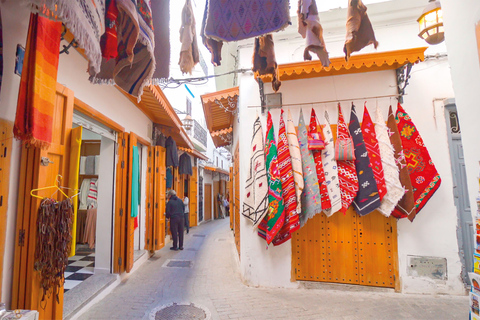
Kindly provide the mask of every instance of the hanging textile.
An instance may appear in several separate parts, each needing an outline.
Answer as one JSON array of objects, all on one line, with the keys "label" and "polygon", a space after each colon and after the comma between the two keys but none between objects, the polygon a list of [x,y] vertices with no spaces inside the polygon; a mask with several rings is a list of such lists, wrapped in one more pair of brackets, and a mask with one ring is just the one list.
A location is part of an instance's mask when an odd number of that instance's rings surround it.
[{"label": "hanging textile", "polygon": [[280,177],[280,173],[278,165],[277,150],[274,133],[273,123],[270,112],[268,112],[267,121],[267,135],[265,141],[265,151],[266,167],[268,183],[268,202],[269,202],[267,214],[260,223],[258,227],[258,235],[266,240],[268,245],[272,242],[274,238],[283,226],[285,217],[284,206],[282,195],[282,183]]},{"label": "hanging textile", "polygon": [[[421,210],[439,187],[441,183],[441,179],[432,161],[428,151],[425,146],[418,130],[409,116],[399,103],[398,105],[396,115],[397,126],[399,131],[406,160],[408,171],[414,192],[416,215]],[[413,221],[415,216],[410,215],[408,220]]]},{"label": "hanging textile", "polygon": [[386,193],[381,201],[381,205],[378,209],[381,213],[387,217],[389,217],[396,206],[405,193],[405,191],[400,181],[399,172],[397,165],[393,147],[390,141],[389,130],[379,108],[377,105],[376,112],[375,130],[377,137],[384,175],[386,188]]},{"label": "hanging textile", "polygon": [[297,202],[297,206],[296,210],[299,215],[301,211],[301,203],[300,199],[303,192],[304,187],[304,183],[302,161],[301,150],[300,152],[299,142],[294,123],[291,116],[290,110],[288,110],[287,125],[286,130],[288,143],[292,166],[295,185],[295,189]]},{"label": "hanging textile", "polygon": [[322,209],[320,189],[316,171],[314,159],[311,150],[308,149],[307,129],[305,123],[302,109],[300,109],[300,113],[298,127],[298,137],[302,160],[302,166],[304,178],[304,189],[301,197],[302,207],[302,211],[300,215],[300,222],[301,226],[305,225],[308,219],[312,218],[316,213],[321,213]]},{"label": "hanging textile", "polygon": [[255,39],[254,51],[253,58],[253,66],[252,71],[261,75],[272,75],[272,87],[275,92],[277,92],[281,86],[281,82],[278,75],[278,67],[275,56],[274,45],[272,34],[268,34],[268,35],[256,38]]},{"label": "hanging textile", "polygon": [[193,173],[192,168],[192,164],[190,156],[186,153],[184,153],[180,156],[179,161],[179,174],[186,174],[191,176]]},{"label": "hanging textile", "polygon": [[205,46],[211,54],[211,61],[214,66],[220,66],[222,57],[221,56],[221,51],[223,46],[223,42],[206,36],[205,31],[208,14],[209,2],[210,1],[206,0],[205,3],[205,7],[204,14],[202,22],[201,33],[202,41]]},{"label": "hanging textile", "polygon": [[390,140],[394,149],[395,159],[399,172],[400,181],[405,192],[403,196],[391,214],[398,219],[407,217],[411,215],[415,216],[415,203],[413,189],[409,175],[401,140],[395,119],[395,116],[390,105],[387,123],[390,135]]},{"label": "hanging textile", "polygon": [[[322,154],[321,150],[311,150],[314,158],[317,176],[318,181],[320,190],[321,202],[322,210],[325,211],[331,209],[331,204],[329,196],[322,160]],[[312,107],[309,128],[309,134],[314,133],[318,133],[323,136],[322,128],[318,124],[316,115],[314,110]]]},{"label": "hanging textile", "polygon": [[188,73],[191,75],[194,67],[199,61],[199,54],[197,41],[196,37],[195,20],[194,14],[190,0],[186,0],[184,7],[182,11],[182,23],[180,31],[180,41],[182,45],[181,48],[179,63],[178,63],[183,74]]},{"label": "hanging textile", "polygon": [[45,148],[49,147],[52,141],[52,132],[54,107],[56,100],[56,88],[61,28],[61,22],[53,22],[43,17],[36,14],[31,14],[30,17],[26,48],[21,79],[20,83],[14,131],[15,138],[19,139],[30,145],[41,148]]},{"label": "hanging textile", "polygon": [[88,191],[87,198],[87,209],[91,208],[95,208],[97,207],[98,191],[98,180],[96,179],[91,179]]},{"label": "hanging textile", "polygon": [[238,0],[234,1],[216,0],[209,0],[207,20],[205,28],[205,35],[209,38],[222,41],[237,41],[260,36],[277,31],[282,30],[290,24],[289,0],[266,1],[262,0]]},{"label": "hanging textile", "polygon": [[85,222],[85,226],[84,230],[82,243],[87,243],[89,248],[92,249],[95,247],[96,232],[97,212],[97,208],[89,208],[91,209],[87,209]]},{"label": "hanging textile", "polygon": [[331,205],[331,208],[324,209],[323,211],[328,217],[341,210],[342,208],[342,204],[339,180],[338,173],[337,162],[335,158],[334,141],[330,123],[328,114],[325,110],[325,116],[326,124],[323,130],[324,135],[326,144],[325,149],[322,150],[322,162],[323,164],[328,193]]},{"label": "hanging textile", "polygon": [[380,199],[371,163],[365,143],[359,121],[356,113],[356,109],[354,105],[352,105],[349,128],[354,143],[356,160],[355,161],[355,165],[358,181],[358,191],[353,202],[356,211],[359,215],[363,216],[377,209],[380,205]]},{"label": "hanging textile", "polygon": [[374,44],[375,50],[378,45],[378,41],[376,41],[374,31],[368,16],[366,12],[367,8],[362,2],[361,0],[349,0],[346,26],[347,30],[346,41],[343,48],[347,62],[350,57],[351,53],[358,51],[371,44]]},{"label": "hanging textile", "polygon": [[386,187],[383,169],[382,160],[380,156],[379,144],[376,135],[375,128],[368,111],[368,110],[365,104],[363,119],[361,128],[366,148],[368,152],[368,156],[370,160],[376,183],[379,195],[381,201],[387,192]]},{"label": "hanging textile", "polygon": [[1,91],[1,87],[3,78],[3,64],[4,66],[3,59],[3,29],[1,17],[1,9],[0,12],[0,89]]},{"label": "hanging textile", "polygon": [[324,67],[329,67],[330,62],[323,37],[323,29],[320,23],[319,14],[315,0],[298,0],[298,31],[303,38],[306,39],[306,47],[304,51],[304,60],[312,60],[312,57],[309,52],[310,51],[316,54]]},{"label": "hanging textile", "polygon": [[259,117],[258,116],[253,126],[253,136],[251,142],[251,149],[250,165],[246,182],[245,194],[244,198],[242,215],[248,219],[253,223],[255,229],[267,213],[268,207],[268,182],[265,161],[265,153],[263,136],[263,132]]},{"label": "hanging textile", "polygon": [[170,166],[166,168],[166,187],[167,189],[171,189],[173,185],[173,173],[172,166],[171,168]]},{"label": "hanging textile", "polygon": [[169,167],[169,166],[178,167],[179,163],[179,161],[177,147],[176,143],[170,135],[166,140],[165,144],[166,152],[166,166]]},{"label": "hanging textile", "polygon": [[170,66],[170,48],[171,50],[170,41],[170,0],[154,1],[151,1],[152,17],[154,17],[153,22],[153,26],[155,43],[154,54],[156,65],[153,75],[154,83],[156,85],[159,79],[168,79],[170,74],[169,70]]},{"label": "hanging textile", "polygon": [[140,198],[140,184],[139,180],[140,172],[139,174],[140,169],[139,158],[139,151],[137,146],[132,146],[132,164],[131,187],[131,217],[134,218],[134,229],[138,228],[138,219],[139,207],[138,209]]},{"label": "hanging textile", "polygon": [[[341,196],[342,202],[342,207],[341,211],[345,214],[348,209],[352,203],[358,191],[358,180],[355,163],[355,160],[337,160]],[[337,139],[341,139],[348,140],[352,138],[350,134],[342,113],[340,104],[338,104],[338,112]]]},{"label": "hanging textile", "polygon": [[280,118],[278,142],[278,163],[282,187],[282,192],[285,209],[285,221],[283,226],[273,241],[273,245],[279,245],[290,239],[292,233],[299,229],[300,225],[298,214],[296,210],[297,206],[297,198],[295,193],[294,172],[293,174],[292,164],[287,137],[284,119],[283,118],[283,111],[282,109]]}]

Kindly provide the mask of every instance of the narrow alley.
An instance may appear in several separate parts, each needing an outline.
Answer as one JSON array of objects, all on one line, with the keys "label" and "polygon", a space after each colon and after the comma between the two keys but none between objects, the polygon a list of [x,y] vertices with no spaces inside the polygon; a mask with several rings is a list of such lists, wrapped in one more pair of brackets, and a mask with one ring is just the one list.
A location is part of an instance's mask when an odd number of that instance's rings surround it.
[{"label": "narrow alley", "polygon": [[[159,307],[168,306],[173,303],[190,305],[191,303],[205,310],[210,319],[377,319],[468,319],[468,296],[442,296],[399,294],[388,290],[380,291],[353,286],[349,289],[343,285],[337,290],[330,286],[319,289],[307,289],[253,288],[245,286],[240,278],[232,234],[225,219],[206,223],[192,229],[185,239],[185,251],[169,251],[171,243],[167,245],[104,299],[84,313],[79,319],[155,319],[155,314]],[[189,261],[190,267],[168,267],[169,262],[178,260]],[[194,317],[179,318],[190,319]]]}]

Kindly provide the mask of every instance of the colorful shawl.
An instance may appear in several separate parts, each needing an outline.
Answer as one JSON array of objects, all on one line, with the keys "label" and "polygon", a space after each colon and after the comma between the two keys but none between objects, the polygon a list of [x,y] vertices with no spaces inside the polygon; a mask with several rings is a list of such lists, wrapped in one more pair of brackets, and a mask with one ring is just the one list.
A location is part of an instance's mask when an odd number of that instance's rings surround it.
[{"label": "colorful shawl", "polygon": [[353,203],[356,211],[359,215],[363,216],[377,209],[380,205],[380,199],[372,167],[359,122],[354,105],[352,105],[349,129],[354,143],[355,153],[355,164],[358,180],[358,192]]},{"label": "colorful shawl", "polygon": [[376,41],[374,31],[368,16],[366,12],[367,8],[362,2],[361,0],[349,0],[347,23],[346,22],[347,33],[344,48],[345,55],[347,62],[350,57],[351,53],[359,51],[368,45],[373,44],[376,50],[379,41]]},{"label": "colorful shawl", "polygon": [[[342,207],[341,211],[345,214],[348,209],[352,203],[358,191],[358,181],[356,169],[355,162],[354,160],[343,160],[337,161],[338,167],[338,174],[339,178],[341,195],[342,203]],[[346,124],[339,103],[338,107],[339,117],[338,115],[337,135],[337,139],[339,138],[350,139],[351,137],[348,128]]]},{"label": "colorful shawl", "polygon": [[191,75],[194,67],[199,61],[199,54],[197,41],[196,36],[196,26],[194,14],[190,0],[186,0],[182,13],[182,24],[180,30],[180,41],[182,45],[181,48],[179,63],[178,63],[183,74],[188,73]]},{"label": "colorful shawl", "polygon": [[261,75],[272,75],[272,87],[275,92],[277,92],[281,86],[281,82],[278,75],[278,67],[275,56],[274,45],[273,38],[271,34],[266,35],[255,39],[253,59],[253,66],[252,71]]},{"label": "colorful shawl", "polygon": [[[435,167],[419,133],[408,114],[404,110],[400,104],[398,104],[396,115],[397,124],[401,139],[407,166],[414,192],[416,213],[417,215],[439,187],[441,183],[441,179]],[[413,221],[414,217],[408,216],[409,220]]]},{"label": "colorful shawl", "polygon": [[15,138],[22,140],[26,143],[41,148],[45,148],[49,147],[52,141],[53,114],[56,101],[56,89],[61,27],[61,23],[52,21],[37,14],[31,14],[30,19],[22,73],[20,83],[14,131]]},{"label": "colorful shawl", "polygon": [[306,47],[304,51],[304,60],[312,60],[312,57],[309,52],[310,51],[316,54],[324,67],[329,67],[330,62],[323,37],[323,29],[320,23],[319,15],[315,0],[298,0],[298,32],[301,34],[302,38],[306,38]]},{"label": "colorful shawl", "polygon": [[265,164],[265,153],[262,127],[260,122],[260,118],[257,118],[253,126],[253,136],[251,142],[251,151],[250,166],[246,183],[242,215],[244,216],[253,223],[255,229],[267,213],[268,205],[268,182]]},{"label": "colorful shawl", "polygon": [[[320,188],[322,210],[327,210],[331,208],[331,204],[329,196],[322,160],[322,154],[321,150],[312,150],[313,157],[315,162],[318,181]],[[308,133],[315,132],[319,132],[321,137],[323,134],[321,126],[318,126],[317,119],[314,109],[312,107],[309,129]]]},{"label": "colorful shawl", "polygon": [[305,225],[308,219],[312,218],[316,214],[322,212],[321,198],[318,180],[313,156],[311,150],[308,149],[308,136],[302,110],[300,108],[300,112],[298,128],[298,137],[302,160],[302,165],[304,177],[304,190],[301,196],[302,207],[302,211],[300,215],[300,220],[301,226]]},{"label": "colorful shawl", "polygon": [[269,205],[268,212],[258,227],[258,235],[266,240],[268,245],[271,243],[284,224],[285,215],[284,208],[284,204],[282,196],[282,183],[280,178],[280,174],[277,157],[277,149],[274,134],[273,122],[269,111],[267,121],[267,132],[265,150],[268,185],[268,193]]},{"label": "colorful shawl", "polygon": [[89,61],[90,66],[92,67],[95,73],[99,72],[102,59],[100,40],[105,31],[105,0],[92,0],[88,1],[76,0],[26,0],[33,10],[47,17],[64,23],[67,29],[69,29],[75,37],[75,39],[79,46],[84,49],[85,54]]},{"label": "colorful shawl", "polygon": [[368,110],[365,104],[363,119],[361,128],[365,144],[371,164],[376,182],[379,195],[381,201],[387,192],[384,175],[382,161],[380,154],[379,146],[375,131],[374,125],[369,114]]},{"label": "colorful shawl", "polygon": [[209,38],[222,41],[237,41],[260,36],[277,31],[282,30],[290,24],[289,0],[283,0],[268,1],[262,0],[238,0],[234,1],[216,0],[208,0],[208,14],[205,29],[205,35]]},{"label": "colorful shawl", "polygon": [[285,207],[285,221],[283,226],[273,241],[273,245],[279,245],[285,242],[291,238],[291,233],[295,232],[300,226],[299,217],[296,211],[297,205],[297,199],[295,193],[295,186],[292,165],[283,115],[283,110],[281,111],[278,141],[278,163],[282,185],[283,199]]},{"label": "colorful shawl", "polygon": [[301,211],[301,201],[299,201],[303,192],[304,187],[304,183],[302,162],[302,158],[297,135],[294,123],[291,116],[290,110],[288,110],[287,125],[287,137],[292,166],[295,185],[295,189],[297,202],[297,206],[296,210],[299,215]]},{"label": "colorful shawl", "polygon": [[116,0],[107,0],[106,3],[105,26],[105,32],[101,38],[101,43],[102,57],[107,60],[111,59],[115,59],[118,55],[118,47],[117,27],[116,23],[118,15],[118,9],[116,4]]},{"label": "colorful shawl", "polygon": [[330,123],[328,114],[325,110],[325,116],[326,124],[323,130],[324,135],[326,144],[325,149],[322,150],[322,160],[326,181],[328,188],[328,192],[331,205],[331,209],[324,209],[323,211],[327,216],[331,216],[336,212],[342,210],[342,204],[339,180],[338,175],[337,161],[335,159],[334,141]]},{"label": "colorful shawl", "polygon": [[415,216],[415,203],[413,189],[409,175],[405,157],[399,132],[395,120],[395,116],[390,105],[387,124],[390,134],[390,140],[394,149],[395,157],[395,161],[399,170],[400,181],[405,191],[405,193],[397,205],[392,213],[393,216],[400,219],[411,215]]},{"label": "colorful shawl", "polygon": [[202,41],[205,46],[209,51],[211,54],[211,61],[214,66],[220,66],[222,57],[221,56],[221,52],[223,44],[223,41],[218,41],[214,39],[210,38],[208,38],[205,34],[205,30],[207,19],[208,14],[209,0],[205,1],[205,7],[203,19],[202,21],[201,32]]},{"label": "colorful shawl", "polygon": [[389,217],[396,206],[405,193],[405,191],[400,181],[399,174],[399,170],[396,164],[393,147],[390,141],[389,132],[384,119],[378,106],[376,109],[376,115],[375,130],[378,141],[380,156],[382,164],[386,188],[386,193],[381,201],[381,205],[378,209],[381,213],[387,217]]}]

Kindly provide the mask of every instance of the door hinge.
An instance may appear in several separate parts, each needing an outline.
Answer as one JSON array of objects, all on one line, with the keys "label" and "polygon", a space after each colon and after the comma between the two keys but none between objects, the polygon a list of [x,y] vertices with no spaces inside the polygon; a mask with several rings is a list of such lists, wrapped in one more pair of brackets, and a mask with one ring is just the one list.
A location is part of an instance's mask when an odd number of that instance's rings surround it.
[{"label": "door hinge", "polygon": [[122,259],[120,256],[118,259],[118,265],[121,266],[122,264]]},{"label": "door hinge", "polygon": [[393,233],[393,228],[394,227],[390,226],[390,232]]},{"label": "door hinge", "polygon": [[157,151],[156,154],[157,152],[156,156],[159,157],[159,151],[157,149]]},{"label": "door hinge", "polygon": [[121,168],[124,169],[125,167],[125,162],[123,159],[121,163]]},{"label": "door hinge", "polygon": [[295,268],[295,275],[297,275],[297,268]]},{"label": "door hinge", "polygon": [[157,166],[156,171],[156,173],[159,173],[159,168]]},{"label": "door hinge", "polygon": [[155,245],[157,245],[158,244],[158,240],[156,238],[155,240]]},{"label": "door hinge", "polygon": [[150,242],[150,239],[147,239],[147,244],[151,243]]},{"label": "door hinge", "polygon": [[120,208],[119,212],[119,216],[122,217],[123,215],[123,208]]},{"label": "door hinge", "polygon": [[156,203],[155,206],[156,209],[158,209],[158,203]]},{"label": "door hinge", "polygon": [[18,245],[22,247],[24,246],[25,242],[25,229],[20,229],[19,232]]},{"label": "door hinge", "polygon": [[149,151],[149,155],[147,156],[151,157],[152,153],[151,155],[151,151]]},{"label": "door hinge", "polygon": [[125,147],[126,146],[126,142],[125,139],[122,139],[122,146]]},{"label": "door hinge", "polygon": [[148,203],[148,209],[150,209],[151,205],[152,204]]},{"label": "door hinge", "polygon": [[3,196],[0,196],[0,207],[3,206]]},{"label": "door hinge", "polygon": [[148,173],[151,173],[151,167],[148,168]]}]

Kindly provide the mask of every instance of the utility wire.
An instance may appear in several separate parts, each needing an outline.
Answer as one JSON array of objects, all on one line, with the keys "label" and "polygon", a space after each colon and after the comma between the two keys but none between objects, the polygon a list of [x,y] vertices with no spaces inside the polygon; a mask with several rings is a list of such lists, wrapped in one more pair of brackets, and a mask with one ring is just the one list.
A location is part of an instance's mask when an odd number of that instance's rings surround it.
[{"label": "utility wire", "polygon": [[232,71],[220,74],[210,75],[208,76],[178,79],[171,78],[167,79],[160,79],[159,85],[162,89],[174,89],[179,87],[184,84],[197,85],[202,85],[207,83],[209,79],[237,73],[242,73],[251,72],[251,69],[238,69]]}]

